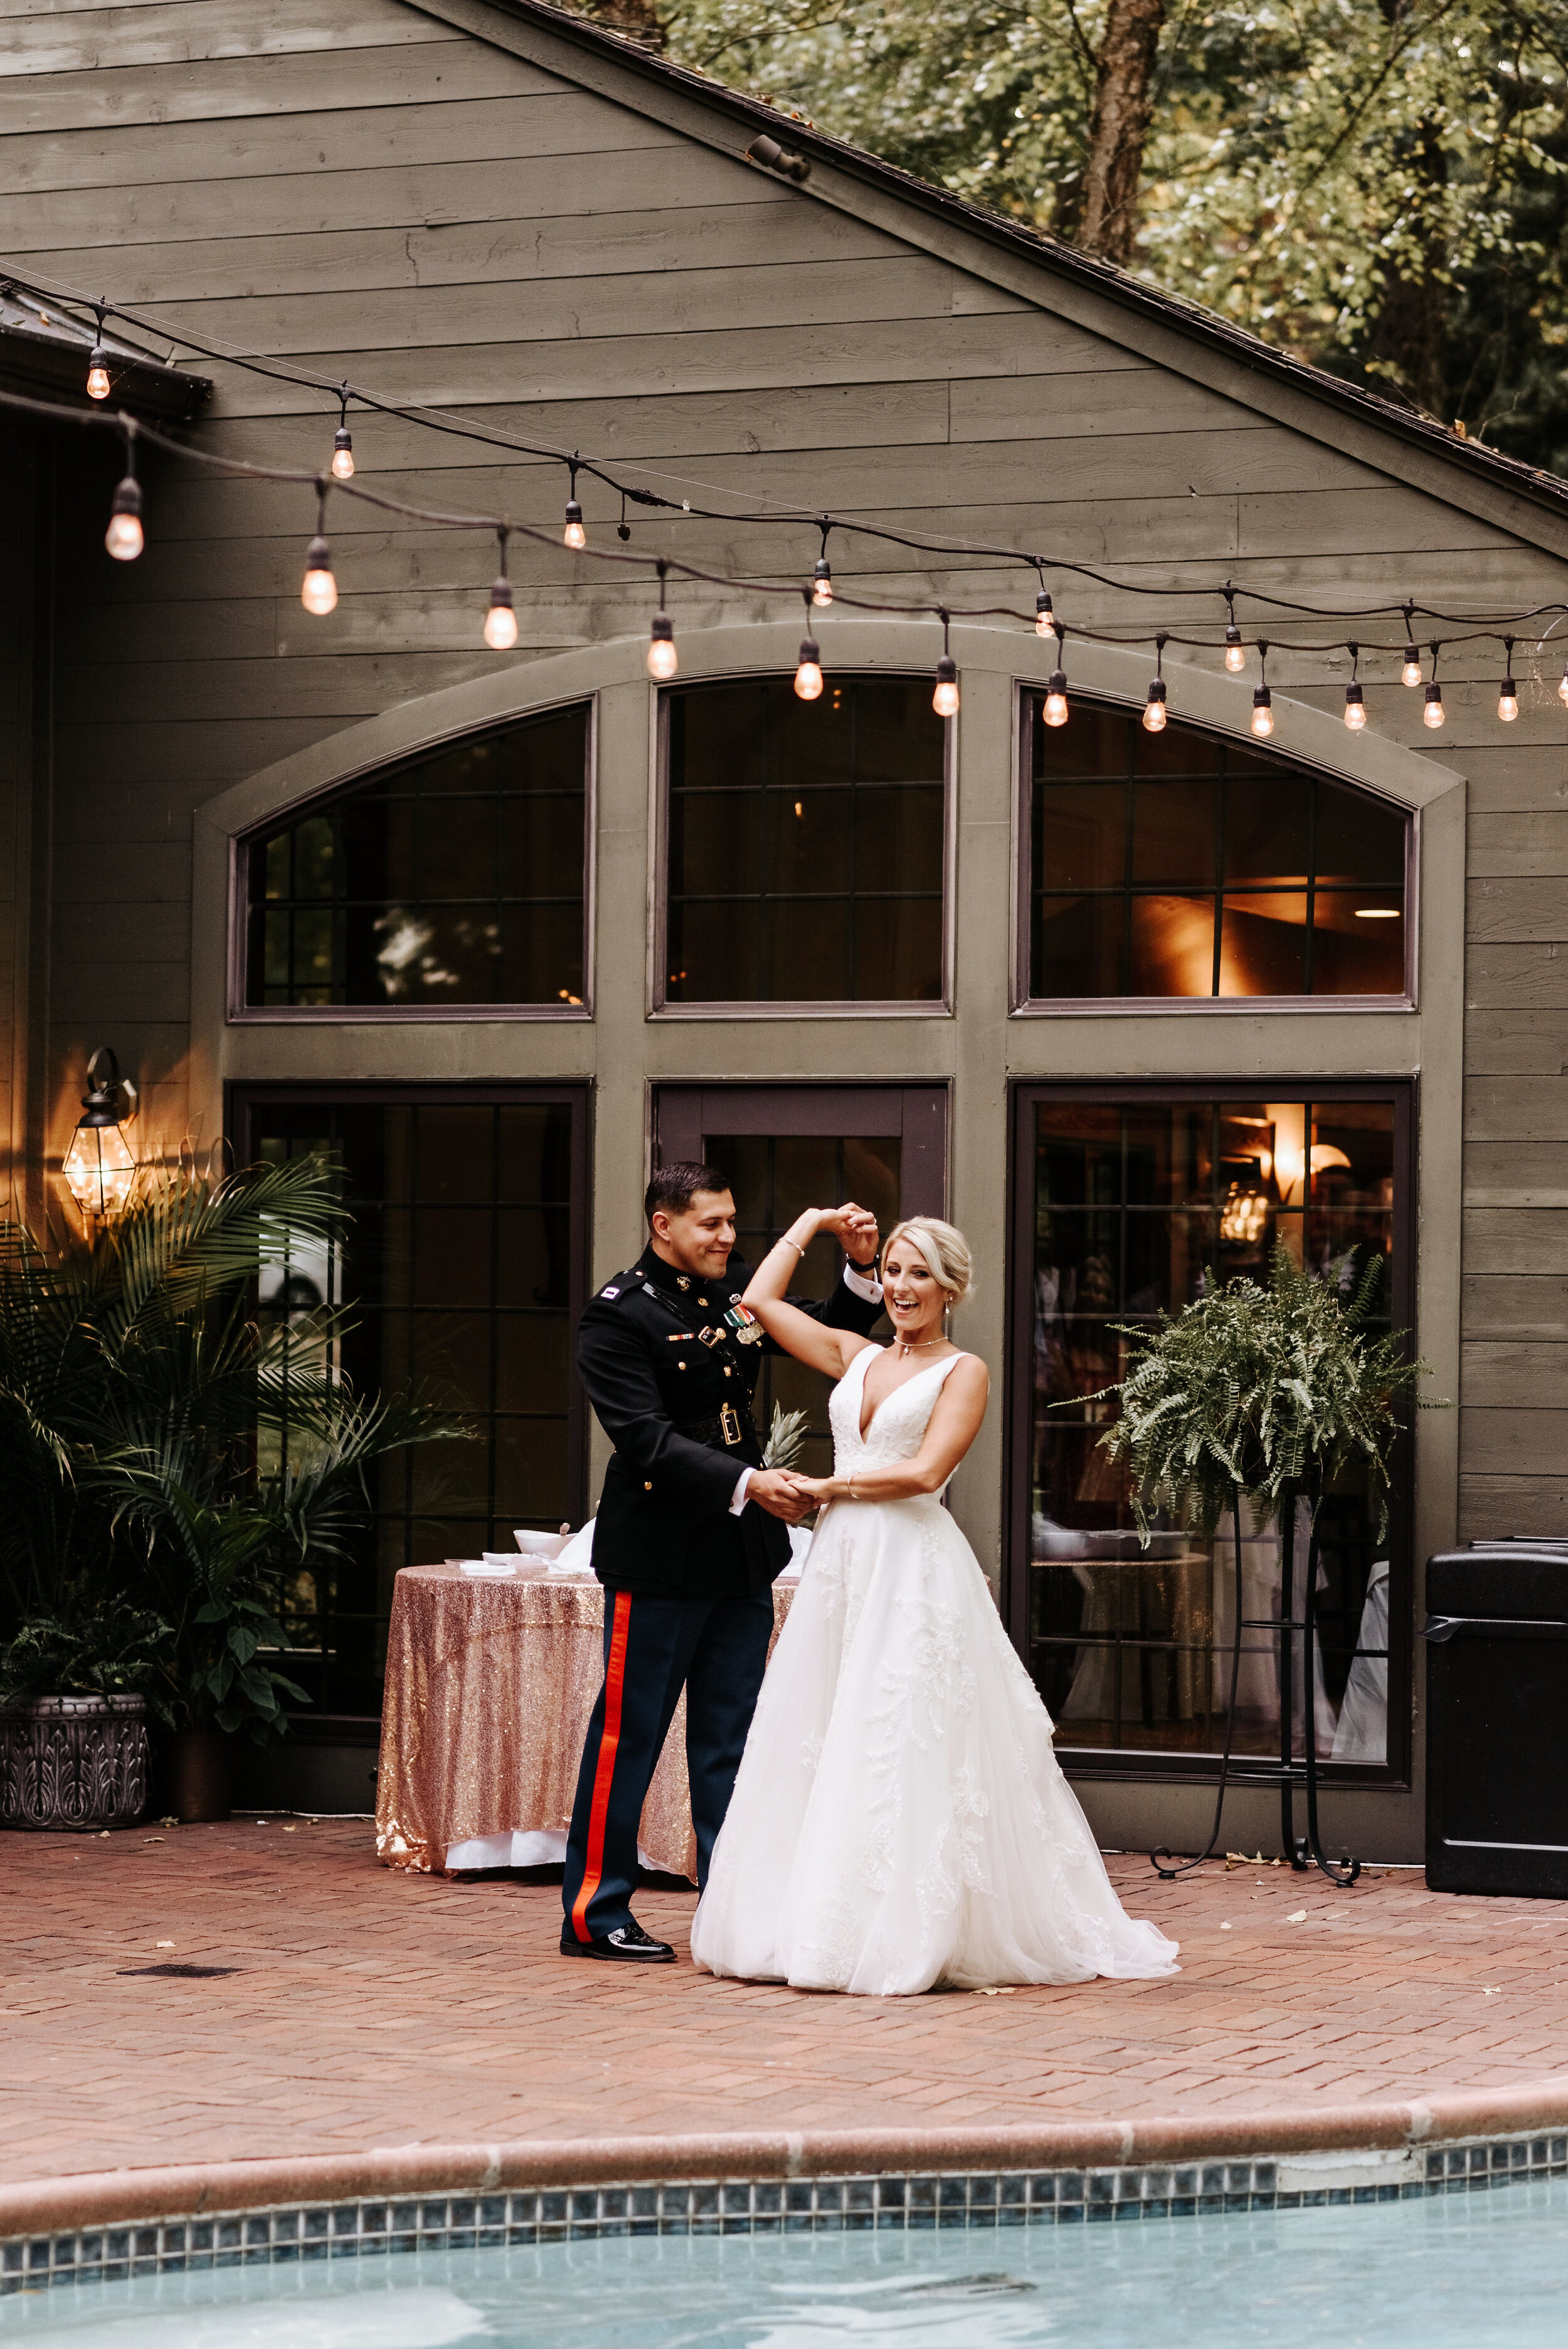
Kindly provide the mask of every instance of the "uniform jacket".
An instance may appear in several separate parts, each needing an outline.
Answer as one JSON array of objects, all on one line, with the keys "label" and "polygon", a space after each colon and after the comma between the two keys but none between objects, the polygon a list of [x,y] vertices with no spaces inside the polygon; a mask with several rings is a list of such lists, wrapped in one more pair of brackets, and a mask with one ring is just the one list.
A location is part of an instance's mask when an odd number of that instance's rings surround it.
[{"label": "uniform jacket", "polygon": [[[697,1599],[736,1596],[766,1588],[789,1561],[790,1547],[785,1525],[750,1502],[737,1516],[730,1509],[740,1470],[761,1465],[761,1448],[749,1417],[762,1352],[780,1350],[771,1340],[742,1346],[723,1319],[744,1293],[753,1269],[736,1255],[717,1283],[676,1271],[650,1246],[634,1268],[610,1279],[589,1303],[578,1326],[577,1360],[583,1389],[614,1445],[595,1524],[593,1564],[602,1584]],[[827,1326],[868,1333],[882,1309],[840,1281],[829,1299],[801,1307]],[[740,1443],[726,1446],[712,1424],[727,1404],[734,1409],[743,1429]],[[678,1432],[697,1423],[710,1423],[707,1440]]]}]

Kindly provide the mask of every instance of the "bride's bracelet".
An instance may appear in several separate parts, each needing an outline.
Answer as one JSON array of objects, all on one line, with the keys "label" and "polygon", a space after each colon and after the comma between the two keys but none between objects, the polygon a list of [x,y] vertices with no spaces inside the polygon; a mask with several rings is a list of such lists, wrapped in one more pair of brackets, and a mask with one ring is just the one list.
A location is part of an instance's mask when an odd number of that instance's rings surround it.
[{"label": "bride's bracelet", "polygon": [[795,1240],[788,1234],[780,1235],[780,1244],[789,1246],[803,1259],[805,1251],[799,1243]]}]

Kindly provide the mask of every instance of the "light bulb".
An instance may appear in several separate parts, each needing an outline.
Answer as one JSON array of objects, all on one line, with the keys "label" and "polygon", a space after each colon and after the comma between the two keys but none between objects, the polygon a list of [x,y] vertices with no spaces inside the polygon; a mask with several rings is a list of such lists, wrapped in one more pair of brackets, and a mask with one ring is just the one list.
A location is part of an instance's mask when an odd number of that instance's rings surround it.
[{"label": "light bulb", "polygon": [[484,642],[493,650],[510,649],[516,646],[518,635],[512,592],[510,583],[502,576],[493,583],[490,592],[490,604],[483,627]]},{"label": "light bulb", "polygon": [[1245,649],[1239,628],[1233,625],[1226,626],[1224,665],[1228,672],[1238,675],[1245,667]]},{"label": "light bulb", "polygon": [[574,497],[569,500],[565,509],[565,524],[563,532],[563,543],[574,552],[585,549],[586,538],[581,505]]},{"label": "light bulb", "polygon": [[1266,738],[1272,735],[1274,724],[1270,689],[1265,683],[1254,688],[1253,707],[1251,727],[1253,735],[1259,738]]},{"label": "light bulb", "polygon": [[331,463],[331,472],[335,478],[346,481],[352,478],[355,472],[355,464],[352,450],[352,436],[346,428],[340,428],[335,436],[334,452]]},{"label": "light bulb", "polygon": [[1063,672],[1058,669],[1053,671],[1047,681],[1047,694],[1043,713],[1046,724],[1052,727],[1059,727],[1067,723],[1069,714],[1067,680]]},{"label": "light bulb", "polygon": [[832,604],[833,598],[830,567],[824,556],[818,560],[814,567],[814,578],[811,599],[814,608],[825,608]]},{"label": "light bulb", "polygon": [[820,665],[820,647],[815,640],[806,636],[800,643],[798,667],[794,680],[794,692],[804,701],[814,700],[822,694],[824,682]]},{"label": "light bulb", "polygon": [[960,703],[956,663],[945,653],[937,663],[932,706],[936,714],[944,719],[956,715]]},{"label": "light bulb", "polygon": [[1052,599],[1048,593],[1042,591],[1037,595],[1035,630],[1037,636],[1043,638],[1053,634],[1053,615]]},{"label": "light bulb", "polygon": [[1498,719],[1503,722],[1511,722],[1517,719],[1519,713],[1516,681],[1511,677],[1507,677],[1501,685],[1498,707]]},{"label": "light bulb", "polygon": [[1165,682],[1161,677],[1150,681],[1147,703],[1142,715],[1142,726],[1151,733],[1158,733],[1165,729],[1167,722]]},{"label": "light bulb", "polygon": [[1440,688],[1434,680],[1427,685],[1423,715],[1423,722],[1428,729],[1435,730],[1441,728],[1446,722]]},{"label": "light bulb", "polygon": [[109,397],[111,387],[107,355],[100,345],[95,345],[89,355],[89,364],[86,385],[87,395],[93,399],[100,401]]},{"label": "light bulb", "polygon": [[1366,726],[1366,713],[1363,690],[1359,683],[1354,680],[1346,686],[1344,722],[1350,730],[1361,730]]},{"label": "light bulb", "polygon": [[1568,663],[1565,663],[1564,673],[1558,688],[1559,698],[1568,706]]},{"label": "light bulb", "polygon": [[667,613],[660,611],[653,619],[645,666],[649,676],[656,680],[666,681],[676,674],[678,663],[673,635],[673,627]]},{"label": "light bulb", "polygon": [[1422,682],[1418,650],[1413,643],[1408,643],[1405,650],[1400,681],[1408,688],[1415,688]]},{"label": "light bulb", "polygon": [[315,616],[325,616],[335,609],[337,600],[337,589],[332,567],[330,551],[325,538],[317,534],[310,543],[301,596],[303,606]]},{"label": "light bulb", "polygon": [[106,549],[112,558],[121,562],[136,559],[143,552],[144,541],[139,485],[129,474],[117,487],[111,503],[111,513],[105,538]]}]

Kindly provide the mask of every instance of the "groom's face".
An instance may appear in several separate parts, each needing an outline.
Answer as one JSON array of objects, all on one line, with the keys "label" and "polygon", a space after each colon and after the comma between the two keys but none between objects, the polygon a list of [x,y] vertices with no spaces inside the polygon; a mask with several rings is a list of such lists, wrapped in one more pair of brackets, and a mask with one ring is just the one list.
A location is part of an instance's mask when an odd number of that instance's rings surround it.
[{"label": "groom's face", "polygon": [[732,1195],[727,1191],[697,1191],[686,1209],[680,1211],[656,1210],[652,1220],[653,1235],[665,1258],[695,1278],[717,1281],[723,1278],[736,1241],[735,1206]]}]

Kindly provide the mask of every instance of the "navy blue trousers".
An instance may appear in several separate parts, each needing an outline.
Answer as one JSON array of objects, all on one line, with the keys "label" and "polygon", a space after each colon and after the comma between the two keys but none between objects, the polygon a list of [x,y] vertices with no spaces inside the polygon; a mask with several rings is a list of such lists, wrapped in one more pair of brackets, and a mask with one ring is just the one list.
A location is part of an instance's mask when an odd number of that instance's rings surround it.
[{"label": "navy blue trousers", "polygon": [[684,1684],[687,1695],[686,1749],[700,1886],[706,1883],[712,1850],[726,1813],[765,1670],[774,1619],[770,1592],[737,1599],[692,1599],[605,1589],[605,1678],[592,1715],[579,1774],[564,1870],[563,1902],[567,1920],[580,1940],[600,1937],[631,1920],[631,1896],[638,1877],[637,1837],[643,1805]]}]

